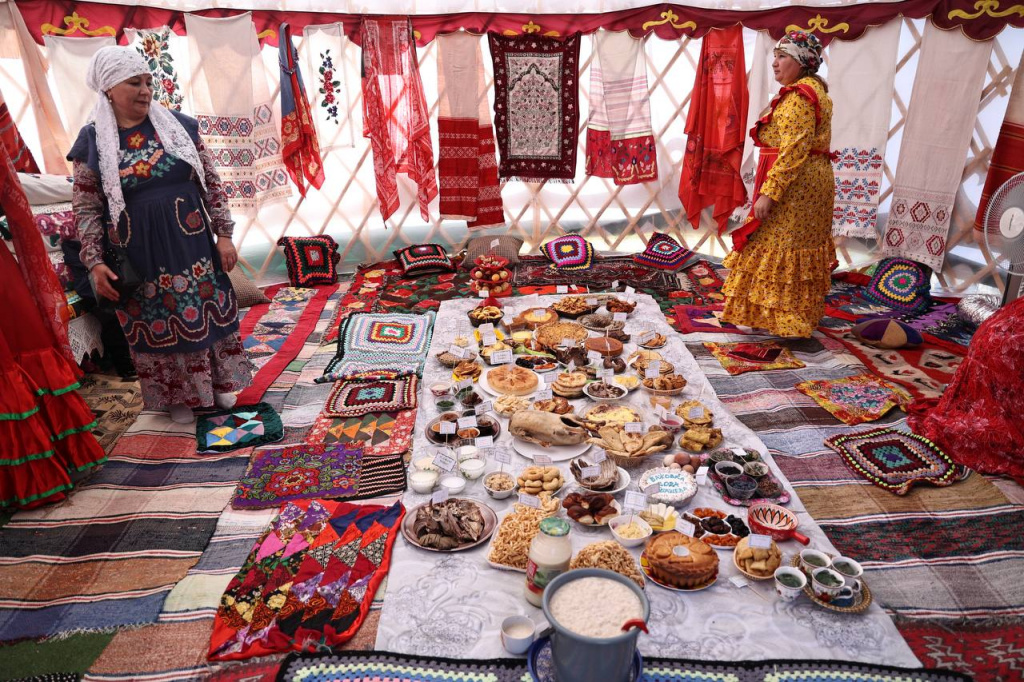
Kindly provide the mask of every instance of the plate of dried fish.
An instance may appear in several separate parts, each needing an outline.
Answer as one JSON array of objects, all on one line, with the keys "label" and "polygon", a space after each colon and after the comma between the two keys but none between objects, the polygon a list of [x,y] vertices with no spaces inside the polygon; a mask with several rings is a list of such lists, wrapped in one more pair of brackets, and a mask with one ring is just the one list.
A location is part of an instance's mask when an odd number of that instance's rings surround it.
[{"label": "plate of dried fish", "polygon": [[488,505],[465,498],[450,498],[441,504],[424,503],[407,512],[402,522],[401,529],[403,535],[410,544],[429,551],[444,552],[452,552],[465,550],[478,546],[489,539],[497,524],[497,515]]}]

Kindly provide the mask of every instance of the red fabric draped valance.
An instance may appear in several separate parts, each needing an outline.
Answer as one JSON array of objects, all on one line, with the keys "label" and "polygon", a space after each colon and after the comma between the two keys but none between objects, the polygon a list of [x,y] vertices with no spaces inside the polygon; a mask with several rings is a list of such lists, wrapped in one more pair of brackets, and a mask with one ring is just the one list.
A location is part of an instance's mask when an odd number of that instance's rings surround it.
[{"label": "red fabric draped valance", "polygon": [[[725,28],[740,23],[747,28],[768,31],[775,39],[796,28],[814,33],[826,44],[832,40],[856,40],[870,26],[886,23],[899,17],[928,18],[941,30],[958,29],[973,40],[991,39],[1007,26],[1024,27],[1024,0],[907,0],[900,2],[874,3],[824,7],[789,6],[753,11],[722,10],[667,4],[596,14],[520,14],[464,13],[411,16],[417,44],[424,46],[438,34],[464,29],[474,33],[496,32],[514,35],[531,32],[558,38],[577,32],[590,33],[600,28],[617,31],[628,30],[636,37],[652,32],[660,38],[703,37],[712,29]],[[124,27],[151,27],[165,25],[184,35],[183,12],[159,8],[61,0],[15,0],[35,40],[41,44],[43,35],[93,36],[114,35],[125,45]],[[262,42],[277,46],[277,28],[285,21],[297,31],[307,25],[341,21],[350,39],[358,43],[359,15],[319,12],[251,11]],[[239,14],[239,9],[211,9],[194,12],[200,16],[221,17]]]}]

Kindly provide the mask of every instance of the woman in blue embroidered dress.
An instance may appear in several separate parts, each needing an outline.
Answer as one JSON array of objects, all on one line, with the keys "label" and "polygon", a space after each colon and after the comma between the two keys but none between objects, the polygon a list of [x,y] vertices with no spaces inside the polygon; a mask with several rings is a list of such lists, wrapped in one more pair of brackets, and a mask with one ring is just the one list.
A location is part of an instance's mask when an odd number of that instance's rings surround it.
[{"label": "woman in blue embroidered dress", "polygon": [[[89,269],[96,293],[116,303],[117,316],[128,340],[147,409],[168,409],[175,422],[193,422],[192,408],[216,405],[226,410],[234,404],[234,393],[251,383],[252,366],[245,355],[238,330],[236,298],[226,272],[234,267],[238,257],[231,241],[233,226],[222,185],[199,134],[197,121],[152,102],[152,78],[145,59],[133,48],[107,47],[98,51],[90,62],[87,84],[100,95],[90,121],[81,131],[68,156],[74,168],[73,204],[82,244],[81,261]],[[116,288],[116,275],[103,261],[106,240],[126,246],[128,258],[143,281],[135,292],[122,296]]]}]

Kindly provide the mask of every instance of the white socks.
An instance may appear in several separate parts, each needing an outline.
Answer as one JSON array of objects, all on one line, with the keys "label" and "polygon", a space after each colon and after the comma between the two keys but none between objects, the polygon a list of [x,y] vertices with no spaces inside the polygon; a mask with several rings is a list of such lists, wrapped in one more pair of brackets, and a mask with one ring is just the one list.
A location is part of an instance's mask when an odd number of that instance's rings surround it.
[{"label": "white socks", "polygon": [[194,422],[195,418],[192,409],[185,405],[181,404],[177,404],[169,407],[170,418],[176,423],[187,424]]},{"label": "white socks", "polygon": [[224,410],[231,409],[237,403],[237,396],[233,393],[215,393],[214,398],[214,402],[217,407]]}]

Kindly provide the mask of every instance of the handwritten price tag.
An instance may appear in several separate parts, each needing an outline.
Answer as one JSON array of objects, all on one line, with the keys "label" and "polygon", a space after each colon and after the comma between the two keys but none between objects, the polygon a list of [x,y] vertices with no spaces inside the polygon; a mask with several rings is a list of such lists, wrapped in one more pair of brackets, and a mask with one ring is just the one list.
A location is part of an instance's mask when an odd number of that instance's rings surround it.
[{"label": "handwritten price tag", "polygon": [[568,292],[568,286],[566,285],[559,285],[557,286],[556,287],[556,294],[567,294]]},{"label": "handwritten price tag", "polygon": [[633,295],[635,292],[635,288],[631,286],[626,286],[624,292],[627,295]]},{"label": "handwritten price tag", "polygon": [[628,491],[625,493],[624,508],[637,511],[641,511],[647,507],[647,497],[644,493],[633,491]]},{"label": "handwritten price tag", "polygon": [[461,390],[472,387],[473,383],[473,379],[465,379],[460,381],[456,384],[457,390]]},{"label": "handwritten price tag", "polygon": [[431,499],[431,504],[434,505],[444,504],[449,498],[449,494],[447,489],[443,488],[432,493]]},{"label": "handwritten price tag", "polygon": [[482,336],[483,335],[493,335],[495,330],[493,323],[484,323],[486,324],[481,324],[478,328]]},{"label": "handwritten price tag", "polygon": [[489,249],[490,248],[494,248],[498,247],[500,243],[500,239],[496,238],[491,241]]},{"label": "handwritten price tag", "polygon": [[607,458],[605,451],[598,451],[591,454],[590,459],[597,464],[604,462]]},{"label": "handwritten price tag", "polygon": [[494,440],[493,436],[482,436],[476,438],[474,442],[477,448],[491,448],[494,444]]},{"label": "handwritten price tag", "polygon": [[449,346],[449,352],[458,358],[463,359],[467,356],[467,351],[463,348],[453,344]]},{"label": "handwritten price tag", "polygon": [[488,333],[481,333],[482,340],[483,346],[492,346],[496,344],[497,340],[496,336],[493,331]]},{"label": "handwritten price tag", "polygon": [[484,299],[489,297],[490,293],[488,289],[480,289],[478,292],[478,297]]},{"label": "handwritten price tag", "polygon": [[536,393],[536,400],[551,400],[553,396],[552,390],[549,388],[541,390]]},{"label": "handwritten price tag", "polygon": [[595,478],[599,476],[601,472],[601,466],[588,466],[581,468],[581,475],[583,479],[591,478]]},{"label": "handwritten price tag", "polygon": [[474,411],[476,415],[480,415],[484,413],[492,410],[492,401],[484,401],[474,407]]},{"label": "handwritten price tag", "polygon": [[512,350],[504,350],[500,351],[492,352],[490,359],[490,365],[498,365],[510,363],[513,361],[513,354]]},{"label": "handwritten price tag", "polygon": [[458,428],[462,429],[469,428],[475,428],[478,426],[478,422],[476,416],[465,416],[467,417],[462,417],[457,420]]},{"label": "handwritten price tag", "polygon": [[597,298],[587,298],[586,301],[587,306],[591,306],[591,307],[600,305],[599,304],[599,302]]},{"label": "handwritten price tag", "polygon": [[614,377],[614,369],[608,369],[606,370],[600,370],[598,373],[598,377],[603,381],[610,384]]},{"label": "handwritten price tag", "polygon": [[732,583],[735,587],[740,588],[746,587],[749,585],[749,581],[745,577],[741,576],[732,576],[730,579],[730,583]]},{"label": "handwritten price tag", "polygon": [[591,361],[599,361],[603,358],[600,353],[596,351],[588,351],[587,356]]},{"label": "handwritten price tag", "polygon": [[770,549],[772,542],[772,540],[770,536],[759,534],[750,534],[748,540],[749,547],[756,549]]},{"label": "handwritten price tag", "polygon": [[451,435],[456,433],[456,423],[449,421],[444,421],[439,424],[439,431],[441,435]]},{"label": "handwritten price tag", "polygon": [[700,406],[694,406],[689,409],[688,414],[688,419],[692,419],[691,420],[703,418],[704,414],[704,408]]},{"label": "handwritten price tag", "polygon": [[499,450],[494,453],[494,459],[498,462],[505,464],[511,464],[512,458],[511,453],[507,450]]},{"label": "handwritten price tag", "polygon": [[642,422],[626,422],[624,428],[626,433],[644,433],[645,427]]},{"label": "handwritten price tag", "polygon": [[539,466],[549,466],[553,463],[551,457],[546,455],[539,454],[534,456],[534,462]]},{"label": "handwritten price tag", "polygon": [[695,531],[695,527],[693,523],[688,521],[682,520],[677,520],[675,530],[681,533],[692,537]]},{"label": "handwritten price tag", "polygon": [[539,498],[535,496],[530,495],[523,493],[519,493],[518,498],[520,503],[526,506],[539,509],[541,506],[541,502]]},{"label": "handwritten price tag", "polygon": [[623,312],[617,312],[613,314],[613,320],[616,322],[626,322],[627,318],[627,313]]},{"label": "handwritten price tag", "polygon": [[734,455],[742,459],[746,457],[746,451],[742,448],[730,448]]},{"label": "handwritten price tag", "polygon": [[451,456],[439,452],[434,455],[433,464],[439,468],[447,472],[451,472],[454,468],[456,464],[456,460]]},{"label": "handwritten price tag", "polygon": [[507,327],[511,327],[514,321],[512,317],[508,316],[506,316],[502,318],[502,323]]}]

